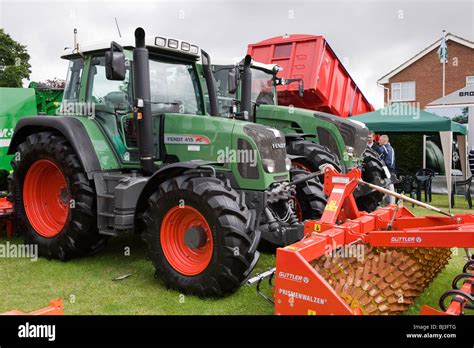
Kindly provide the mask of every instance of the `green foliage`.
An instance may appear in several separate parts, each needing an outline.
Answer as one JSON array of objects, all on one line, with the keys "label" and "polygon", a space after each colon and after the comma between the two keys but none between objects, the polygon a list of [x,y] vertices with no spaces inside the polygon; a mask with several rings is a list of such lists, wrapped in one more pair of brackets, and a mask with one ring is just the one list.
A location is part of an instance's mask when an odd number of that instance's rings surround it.
[{"label": "green foliage", "polygon": [[464,107],[463,109],[462,107],[461,115],[456,116],[452,117],[452,121],[457,122],[463,124],[467,124],[468,122],[468,107]]},{"label": "green foliage", "polygon": [[26,46],[19,43],[12,39],[10,35],[3,30],[5,29],[0,29],[0,65],[3,69],[0,69],[0,87],[22,87],[22,79],[29,79],[31,71],[29,70],[31,66],[29,62],[30,57],[27,51]]},{"label": "green foliage", "polygon": [[414,173],[423,166],[423,135],[418,133],[408,134],[392,133],[387,135],[389,135],[390,143],[395,151],[395,160],[397,169],[403,169]]}]

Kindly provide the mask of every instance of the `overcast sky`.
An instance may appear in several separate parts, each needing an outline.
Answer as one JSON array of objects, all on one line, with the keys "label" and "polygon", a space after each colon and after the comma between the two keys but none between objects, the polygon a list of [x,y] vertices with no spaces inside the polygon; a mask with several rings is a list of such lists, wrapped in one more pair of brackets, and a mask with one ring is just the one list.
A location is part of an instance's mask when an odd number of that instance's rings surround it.
[{"label": "overcast sky", "polygon": [[117,40],[119,35],[113,18],[117,17],[122,35],[131,35],[137,26],[143,26],[148,34],[175,37],[196,43],[214,57],[242,57],[246,52],[246,45],[279,35],[299,33],[324,35],[370,102],[379,108],[383,103],[382,89],[375,84],[378,79],[432,43],[440,37],[443,29],[470,40],[474,40],[474,0],[456,1],[447,0],[441,1],[420,0],[408,1],[296,1],[292,0],[252,1],[125,1],[12,1],[0,0],[0,26],[16,40],[28,46],[32,68],[31,80],[39,81],[54,77],[65,78],[67,63],[59,58],[65,47],[73,45],[73,28],[78,28],[80,42],[83,46],[91,42]]}]

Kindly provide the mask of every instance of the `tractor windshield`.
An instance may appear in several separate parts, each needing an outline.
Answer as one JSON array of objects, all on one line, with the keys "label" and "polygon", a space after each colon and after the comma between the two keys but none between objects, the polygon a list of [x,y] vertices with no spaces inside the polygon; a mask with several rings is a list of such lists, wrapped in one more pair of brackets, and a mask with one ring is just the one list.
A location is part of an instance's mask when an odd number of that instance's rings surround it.
[{"label": "tractor windshield", "polygon": [[150,71],[151,105],[153,114],[171,112],[187,114],[203,114],[201,102],[201,94],[194,65],[190,63],[186,63],[162,61],[151,58],[149,64]]},{"label": "tractor windshield", "polygon": [[262,104],[275,105],[275,90],[274,86],[273,75],[258,69],[253,68],[252,71],[252,88],[251,95],[252,101],[258,104]]}]

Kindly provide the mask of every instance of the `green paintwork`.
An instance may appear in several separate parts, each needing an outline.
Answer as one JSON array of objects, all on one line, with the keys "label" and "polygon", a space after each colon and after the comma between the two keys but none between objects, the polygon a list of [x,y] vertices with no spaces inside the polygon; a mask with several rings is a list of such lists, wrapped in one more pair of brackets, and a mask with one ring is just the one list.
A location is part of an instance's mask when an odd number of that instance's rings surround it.
[{"label": "green paintwork", "polygon": [[[208,138],[210,143],[206,145],[165,144],[167,155],[175,155],[181,161],[195,160],[197,159],[213,161],[219,161],[227,150],[238,149],[237,142],[239,138],[246,140],[256,149],[255,141],[244,133],[244,126],[250,123],[241,121],[235,122],[234,120],[209,116],[197,115],[173,114],[166,114],[165,119],[165,140],[167,135],[185,135],[204,136]],[[274,181],[274,176],[285,176],[289,178],[287,172],[270,174],[265,172],[262,166],[260,155],[257,150],[256,164],[259,172],[259,179],[246,179],[241,177],[237,168],[237,163],[233,163],[224,165],[224,169],[232,171],[240,188],[252,190],[264,190],[270,186]]]},{"label": "green paintwork", "polygon": [[10,162],[13,156],[8,156],[6,155],[16,123],[18,122],[20,118],[37,114],[35,93],[35,89],[25,88],[0,88],[0,170],[5,170],[10,171],[11,169]]},{"label": "green paintwork", "polygon": [[[307,137],[306,139],[320,144],[318,137],[317,128],[324,128],[332,135],[337,145],[339,152],[338,156],[342,163],[348,168],[353,166],[354,162],[346,152],[346,145],[341,133],[335,125],[314,116],[314,111],[308,109],[292,108],[284,106],[272,105],[258,105],[256,115],[256,123],[272,127],[280,130],[286,134],[299,133],[314,134],[314,137]],[[238,80],[238,86],[235,98],[240,101],[241,87],[240,80]],[[228,87],[223,86],[224,90]],[[274,85],[274,94],[276,92]]]},{"label": "green paintwork", "polygon": [[35,89],[36,94],[37,112],[39,113],[43,113],[46,115],[57,115],[57,109],[60,107],[63,95],[63,89],[41,88],[37,82],[31,82],[28,87]]},{"label": "green paintwork", "polygon": [[102,170],[106,170],[117,169],[121,167],[116,155],[109,141],[95,120],[92,118],[84,116],[69,116],[74,117],[80,121],[85,128],[87,132],[89,137],[94,145],[94,148],[100,164]]},{"label": "green paintwork", "polygon": [[[249,122],[237,121],[205,115],[195,115],[175,113],[165,113],[165,144],[167,156],[173,156],[180,162],[192,160],[206,160],[218,163],[226,149],[236,151],[238,139],[248,140],[254,150],[258,150],[255,141],[244,132],[243,127]],[[81,121],[93,143],[102,170],[109,170],[125,168],[139,168],[138,151],[136,147],[127,146],[126,141],[123,135],[124,129],[120,125],[119,134],[110,134],[93,118],[81,115],[72,116]],[[289,179],[288,172],[270,174],[264,171],[261,161],[260,154],[256,151],[257,155],[256,159],[259,175],[259,179],[245,179],[240,176],[236,163],[229,163],[215,166],[217,170],[231,171],[240,189],[255,190],[265,190],[274,182],[276,177]],[[175,144],[166,142],[166,135],[191,136],[201,136],[209,139],[209,144]],[[87,81],[91,67],[91,56],[86,56],[80,85],[79,102],[87,102],[86,94]],[[204,105],[205,82],[201,66],[195,64],[200,83],[200,93],[203,99],[202,104]],[[154,117],[154,134],[157,139],[162,131],[159,127],[159,117]],[[159,158],[159,141],[156,140],[155,158]],[[125,50],[126,57],[132,64],[132,52]],[[125,158],[127,154],[132,155],[127,159]],[[161,165],[161,158],[156,163]]]},{"label": "green paintwork", "polygon": [[312,134],[316,137],[308,137],[307,140],[319,143],[317,135],[317,129],[318,127],[326,129],[334,138],[339,150],[339,157],[347,167],[352,167],[352,161],[342,159],[347,158],[344,140],[337,126],[329,122],[324,121],[314,116],[314,111],[307,109],[295,108],[291,108],[283,106],[265,105],[259,105],[257,108],[256,117],[257,123],[266,125],[280,130],[286,134],[301,133]]}]

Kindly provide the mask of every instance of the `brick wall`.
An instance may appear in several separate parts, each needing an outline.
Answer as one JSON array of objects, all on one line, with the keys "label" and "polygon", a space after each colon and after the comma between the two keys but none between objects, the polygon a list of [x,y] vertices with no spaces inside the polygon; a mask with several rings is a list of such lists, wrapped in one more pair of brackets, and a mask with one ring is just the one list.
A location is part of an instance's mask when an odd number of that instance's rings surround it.
[{"label": "brick wall", "polygon": [[[436,48],[429,53],[389,79],[389,83],[383,85],[391,90],[391,83],[396,82],[401,82],[416,81],[416,102],[420,102],[420,107],[423,108],[430,102],[442,97],[442,67],[437,52]],[[466,86],[466,76],[474,76],[474,49],[465,46],[450,40],[447,42],[449,62],[446,63],[446,88],[445,93],[446,95]],[[385,90],[384,101],[387,104],[387,93]]]}]

